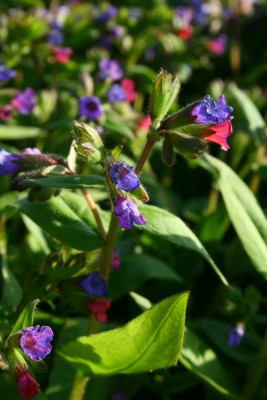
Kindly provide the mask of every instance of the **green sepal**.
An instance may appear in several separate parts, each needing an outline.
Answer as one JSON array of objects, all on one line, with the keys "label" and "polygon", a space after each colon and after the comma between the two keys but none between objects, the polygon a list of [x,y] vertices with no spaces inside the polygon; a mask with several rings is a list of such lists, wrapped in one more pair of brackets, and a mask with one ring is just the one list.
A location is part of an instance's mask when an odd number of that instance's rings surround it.
[{"label": "green sepal", "polygon": [[149,196],[146,190],[142,184],[140,184],[135,190],[131,192],[136,198],[144,202],[148,202],[149,200]]},{"label": "green sepal", "polygon": [[152,122],[155,127],[160,123],[168,112],[179,92],[180,88],[180,83],[177,75],[174,77],[170,74],[166,72],[168,71],[161,70],[159,74],[153,83],[152,91],[150,99],[149,112]]},{"label": "green sepal", "polygon": [[191,115],[191,110],[200,102],[198,101],[195,102],[188,105],[176,112],[164,118],[158,130],[160,131],[163,130],[168,130],[173,131],[180,130],[180,128],[194,123],[196,118],[197,117],[195,117]]},{"label": "green sepal", "polygon": [[164,163],[165,164],[170,167],[175,163],[176,156],[175,155],[174,147],[170,140],[169,141],[168,137],[165,137],[163,144],[162,151],[162,159]]},{"label": "green sepal", "polygon": [[97,164],[101,163],[105,155],[105,151],[103,143],[97,131],[92,127],[82,122],[73,121],[74,129],[72,133],[74,140],[74,146],[76,153],[82,157],[87,161],[92,164]]},{"label": "green sepal", "polygon": [[167,131],[169,132],[164,132],[164,135],[168,142],[168,145],[172,145],[175,151],[182,155],[186,158],[193,159],[200,157],[205,150],[207,150],[208,146],[207,142],[196,137],[190,136],[181,132],[171,132]]}]

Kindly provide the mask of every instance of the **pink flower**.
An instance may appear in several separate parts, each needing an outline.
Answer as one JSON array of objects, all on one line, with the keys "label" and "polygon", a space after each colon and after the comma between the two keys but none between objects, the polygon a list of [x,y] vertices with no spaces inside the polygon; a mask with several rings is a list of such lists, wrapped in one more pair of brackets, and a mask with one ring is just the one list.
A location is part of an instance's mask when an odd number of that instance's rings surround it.
[{"label": "pink flower", "polygon": [[53,52],[55,60],[59,63],[64,64],[68,62],[71,55],[72,55],[73,51],[71,48],[57,47],[56,47]]},{"label": "pink flower", "polygon": [[29,400],[36,396],[39,392],[39,385],[28,371],[23,371],[18,368],[17,369],[18,388],[18,392],[21,397],[27,400]]},{"label": "pink flower", "polygon": [[146,116],[145,116],[139,119],[139,121],[137,123],[138,128],[143,131],[148,132],[149,128],[149,127],[151,124],[151,119],[149,115],[148,115]]},{"label": "pink flower", "polygon": [[93,315],[98,321],[103,322],[107,322],[107,316],[106,311],[110,308],[111,302],[111,300],[99,299],[97,300],[96,300],[87,304],[86,306],[88,309],[91,315]]},{"label": "pink flower", "polygon": [[219,36],[209,41],[207,45],[207,49],[212,53],[218,55],[222,55],[225,53],[225,49],[227,42],[227,36],[222,34],[222,35]]},{"label": "pink flower", "polygon": [[127,101],[131,102],[135,100],[137,95],[135,91],[135,84],[133,80],[125,78],[120,82],[120,86],[124,89],[125,95]]},{"label": "pink flower", "polygon": [[232,125],[230,121],[226,120],[215,125],[211,125],[205,128],[207,131],[211,131],[211,134],[202,138],[204,138],[204,140],[219,144],[221,147],[221,149],[226,151],[230,148],[227,142],[228,135],[229,136],[232,132]]},{"label": "pink flower", "polygon": [[7,119],[11,118],[12,114],[12,110],[10,106],[11,105],[4,105],[0,107],[0,120],[9,120]]}]

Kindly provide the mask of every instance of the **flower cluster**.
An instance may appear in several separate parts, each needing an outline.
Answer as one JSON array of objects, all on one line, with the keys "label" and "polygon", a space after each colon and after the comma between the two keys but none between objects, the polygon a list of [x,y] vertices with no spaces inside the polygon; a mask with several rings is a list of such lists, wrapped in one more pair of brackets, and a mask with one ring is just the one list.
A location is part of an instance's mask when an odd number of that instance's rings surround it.
[{"label": "flower cluster", "polygon": [[12,117],[12,114],[15,109],[19,114],[24,115],[29,115],[32,111],[35,106],[36,102],[36,95],[35,91],[31,88],[27,88],[22,91],[17,93],[10,101],[10,104],[7,104],[0,107],[0,120],[6,120]]}]

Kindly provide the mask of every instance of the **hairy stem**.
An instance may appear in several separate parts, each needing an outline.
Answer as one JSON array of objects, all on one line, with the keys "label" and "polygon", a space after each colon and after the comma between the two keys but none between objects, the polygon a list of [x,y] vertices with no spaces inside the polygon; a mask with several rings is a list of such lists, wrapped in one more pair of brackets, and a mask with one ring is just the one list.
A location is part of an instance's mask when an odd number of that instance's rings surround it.
[{"label": "hairy stem", "polygon": [[81,190],[84,197],[92,212],[96,222],[100,236],[104,239],[106,238],[106,234],[101,218],[97,209],[97,207],[90,193],[87,189],[83,189]]},{"label": "hairy stem", "polygon": [[156,141],[156,139],[154,135],[149,134],[147,138],[147,141],[142,153],[136,166],[135,171],[136,175],[139,176],[147,159],[151,149],[155,143]]}]

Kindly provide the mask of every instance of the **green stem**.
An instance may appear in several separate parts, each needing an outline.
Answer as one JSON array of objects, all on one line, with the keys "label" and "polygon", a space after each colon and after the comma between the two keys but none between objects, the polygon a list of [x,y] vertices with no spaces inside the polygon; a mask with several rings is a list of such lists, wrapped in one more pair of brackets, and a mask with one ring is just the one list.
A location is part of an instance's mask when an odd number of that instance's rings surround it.
[{"label": "green stem", "polygon": [[156,139],[154,135],[149,134],[147,138],[147,141],[142,153],[138,162],[135,169],[135,172],[137,176],[140,175],[141,171],[143,168],[144,164],[147,159],[151,149],[155,143],[156,141]]},{"label": "green stem", "polygon": [[[110,267],[112,259],[113,250],[115,245],[116,240],[116,236],[118,228],[117,223],[117,218],[112,211],[109,227],[107,235],[104,230],[102,222],[92,198],[86,190],[81,190],[89,206],[93,213],[97,223],[99,231],[102,237],[105,238],[105,244],[102,250],[101,259],[99,270],[104,279],[108,281],[110,271]],[[87,383],[89,378],[84,376],[77,372],[70,393],[69,400],[81,400],[85,391]],[[136,167],[136,174],[139,175],[147,158],[152,147],[156,141],[155,137],[153,135],[149,135],[145,146]],[[93,334],[98,332],[99,322],[91,315],[88,328],[88,335]]]},{"label": "green stem", "polygon": [[81,400],[84,394],[86,387],[88,380],[89,382],[89,377],[83,375],[79,373],[76,373],[73,383],[69,398],[69,400]]},{"label": "green stem", "polygon": [[256,360],[250,371],[250,373],[243,390],[243,393],[244,397],[251,398],[256,398],[254,394],[259,384],[265,370],[267,357],[267,332],[266,332]]}]

